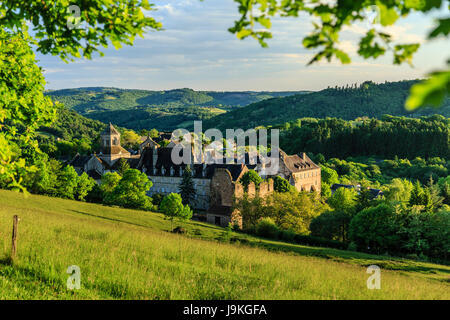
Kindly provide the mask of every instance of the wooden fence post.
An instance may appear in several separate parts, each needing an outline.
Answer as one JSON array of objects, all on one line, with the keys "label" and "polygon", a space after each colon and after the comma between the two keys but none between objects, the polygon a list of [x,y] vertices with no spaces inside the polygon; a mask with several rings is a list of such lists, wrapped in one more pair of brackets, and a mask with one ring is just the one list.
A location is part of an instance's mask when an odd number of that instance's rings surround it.
[{"label": "wooden fence post", "polygon": [[13,220],[13,225],[12,240],[11,259],[13,261],[14,261],[16,257],[17,247],[18,226],[18,223],[19,219],[17,215],[14,215]]}]

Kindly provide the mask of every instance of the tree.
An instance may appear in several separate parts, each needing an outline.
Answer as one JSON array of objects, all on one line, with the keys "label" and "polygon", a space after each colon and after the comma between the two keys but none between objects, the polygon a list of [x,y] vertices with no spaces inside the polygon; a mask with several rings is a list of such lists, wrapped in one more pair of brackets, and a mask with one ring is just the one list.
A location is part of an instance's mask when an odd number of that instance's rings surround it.
[{"label": "tree", "polygon": [[[376,9],[380,26],[385,27],[395,24],[400,17],[404,17],[414,12],[429,13],[434,9],[440,9],[444,2],[448,8],[448,1],[437,0],[431,1],[394,1],[388,0],[366,1],[349,1],[343,0],[327,2],[289,0],[285,1],[261,0],[236,0],[239,4],[240,18],[229,31],[236,34],[239,39],[250,37],[256,38],[263,47],[267,46],[266,39],[273,37],[270,31],[271,25],[271,18],[276,15],[284,17],[297,17],[301,14],[307,14],[313,17],[313,31],[302,40],[305,48],[317,51],[309,63],[316,63],[323,59],[330,61],[335,58],[345,65],[351,62],[349,55],[338,47],[340,33],[348,26],[360,21],[371,22],[366,11]],[[385,54],[389,49],[393,54],[393,64],[399,65],[406,62],[412,65],[412,58],[419,48],[421,43],[399,43],[393,44],[393,37],[384,30],[379,30],[374,24],[360,40],[358,54],[365,59],[371,58],[375,59]],[[412,110],[430,104],[437,106],[441,105],[445,97],[450,91],[450,59],[447,69],[430,73],[428,79],[412,87],[410,95],[406,102],[407,109]],[[435,26],[428,35],[428,39],[432,39],[449,36],[450,18],[437,19]],[[258,29],[259,25],[263,29]]]},{"label": "tree", "polygon": [[357,203],[357,193],[352,187],[351,189],[342,187],[337,189],[334,193],[328,200],[328,204],[337,211],[345,212],[350,215],[354,215]]},{"label": "tree", "polygon": [[[0,2],[0,28],[4,27],[23,31],[25,21],[29,22],[36,40],[38,51],[44,54],[58,55],[64,60],[81,57],[90,58],[94,52],[103,53],[98,49],[102,46],[107,47],[111,42],[117,50],[123,44],[132,45],[136,36],[143,37],[144,31],[148,28],[160,30],[162,25],[150,17],[145,16],[143,10],[154,10],[147,0],[114,0],[108,1],[96,0],[78,8],[69,8],[70,1],[58,0],[47,2],[32,0],[8,0]],[[74,25],[74,29],[70,27],[68,23]],[[83,27],[77,29],[76,24]]]},{"label": "tree", "polygon": [[321,177],[322,183],[328,184],[330,187],[331,185],[339,183],[339,178],[338,173],[334,170],[330,168],[326,167],[322,165],[321,168]]},{"label": "tree", "polygon": [[413,188],[413,184],[409,180],[397,178],[393,178],[391,183],[385,186],[384,194],[387,201],[395,201],[405,203],[409,201]]},{"label": "tree", "polygon": [[[154,10],[147,0],[113,0],[106,2],[101,0],[91,1],[84,8],[69,7],[69,2],[65,0],[46,1],[32,0],[8,0],[0,2],[0,168],[0,178],[9,188],[25,191],[19,176],[35,170],[34,166],[27,166],[18,155],[17,150],[24,146],[38,148],[34,136],[36,129],[43,125],[49,125],[56,117],[56,108],[50,98],[43,95],[45,82],[41,69],[37,66],[35,56],[30,45],[35,44],[39,52],[58,56],[65,61],[80,57],[91,58],[93,53],[97,52],[101,55],[100,46],[107,47],[111,42],[117,50],[123,44],[132,45],[136,35],[143,37],[143,33],[148,27],[159,31],[162,26],[152,18],[144,15],[143,10]],[[34,40],[28,35],[28,26],[32,28]],[[85,28],[77,28],[78,22],[84,23]],[[82,10],[82,14],[76,10]]]},{"label": "tree", "polygon": [[[36,64],[35,56],[30,46],[32,41],[26,32],[22,34],[4,30],[1,25],[5,18],[0,18],[0,179],[9,189],[24,190],[21,179],[24,175],[36,171],[36,167],[26,164],[20,153],[21,148],[28,147],[38,150],[37,143],[34,139],[36,129],[43,125],[51,123],[56,118],[56,109],[50,99],[43,94],[45,83],[41,70]],[[0,7],[4,6],[5,2],[1,2]]]},{"label": "tree", "polygon": [[182,200],[183,204],[191,205],[192,206],[195,200],[196,192],[192,175],[192,172],[190,166],[186,166],[186,167],[183,173],[182,180],[179,185],[180,193]]},{"label": "tree", "polygon": [[418,180],[414,185],[411,194],[409,202],[410,207],[411,206],[419,206],[424,209],[421,209],[427,211],[432,211],[433,209],[433,205],[430,192],[429,192],[428,188],[423,188],[420,184]]},{"label": "tree", "polygon": [[100,188],[101,189],[103,194],[105,199],[108,194],[109,194],[113,192],[113,191],[117,186],[122,177],[117,173],[115,172],[107,172],[101,177],[101,181]]},{"label": "tree", "polygon": [[274,182],[274,191],[283,193],[285,192],[289,192],[294,190],[294,187],[285,179],[281,177],[277,176],[276,176],[273,178]]},{"label": "tree", "polygon": [[242,185],[243,185],[245,190],[247,190],[250,183],[250,182],[254,182],[256,189],[262,181],[262,179],[255,170],[251,169],[244,173],[244,174],[239,180]]},{"label": "tree", "polygon": [[298,192],[291,192],[289,193],[274,193],[267,197],[264,210],[264,215],[273,219],[280,229],[287,230],[291,230],[297,233],[304,234],[309,234],[309,226],[312,220],[326,210],[327,206],[322,204],[319,198],[314,193]]},{"label": "tree", "polygon": [[117,161],[119,161],[118,166],[118,170],[117,170],[120,175],[123,176],[124,172],[131,168],[128,162],[125,158],[121,158]]},{"label": "tree", "polygon": [[124,130],[121,135],[121,145],[125,148],[138,149],[141,142],[140,137],[137,133],[132,130]]},{"label": "tree", "polygon": [[174,193],[168,194],[170,195],[165,196],[160,205],[159,209],[164,213],[165,217],[171,221],[171,230],[173,226],[173,219],[185,220],[189,220],[192,216],[192,211],[188,205],[183,206],[181,195]]},{"label": "tree", "polygon": [[395,252],[399,251],[400,239],[398,232],[400,228],[399,217],[393,208],[387,204],[381,204],[377,206],[365,209],[358,213],[350,222],[349,235],[350,240],[356,244],[360,249],[375,252],[379,254],[388,251]]},{"label": "tree", "polygon": [[116,187],[112,190],[111,194],[108,198],[111,203],[117,205],[127,208],[133,208],[147,210],[152,209],[151,198],[147,196],[147,191],[151,188],[152,184],[145,173],[143,173],[136,169],[129,169],[124,172],[122,178],[118,182]]},{"label": "tree", "polygon": [[79,176],[78,175],[77,184],[77,185],[75,189],[75,195],[76,199],[81,201],[85,201],[85,198],[90,192],[96,184],[95,180],[90,177],[84,172]]},{"label": "tree", "polygon": [[68,165],[61,170],[58,174],[57,182],[56,187],[56,195],[63,198],[71,199],[75,199],[75,192],[77,187],[78,181],[78,174],[72,166]]},{"label": "tree", "polygon": [[344,242],[348,240],[348,227],[352,218],[347,214],[343,212],[337,211],[326,211],[312,220],[310,226],[311,235],[320,237],[325,238],[331,240],[338,240]]}]

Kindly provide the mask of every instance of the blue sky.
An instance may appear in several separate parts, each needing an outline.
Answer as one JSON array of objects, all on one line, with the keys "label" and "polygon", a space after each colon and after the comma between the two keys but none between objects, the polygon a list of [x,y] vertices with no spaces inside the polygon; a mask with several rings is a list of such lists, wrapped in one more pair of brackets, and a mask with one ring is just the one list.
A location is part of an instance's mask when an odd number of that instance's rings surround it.
[{"label": "blue sky", "polygon": [[[144,39],[137,38],[133,47],[127,46],[117,50],[112,47],[105,50],[105,57],[96,57],[92,60],[80,59],[67,65],[56,57],[37,54],[39,64],[44,70],[48,89],[54,89],[95,86],[160,90],[179,88],[191,88],[197,90],[236,91],[240,90],[271,91],[294,90],[318,90],[331,86],[358,83],[368,80],[378,82],[420,78],[430,71],[443,66],[450,53],[450,41],[442,39],[429,42],[424,39],[434,23],[432,18],[417,14],[401,20],[393,27],[387,29],[395,38],[403,42],[421,42],[422,46],[414,58],[414,66],[392,66],[392,54],[377,60],[365,60],[356,56],[357,43],[368,26],[364,24],[355,25],[343,31],[340,46],[350,52],[353,64],[344,66],[337,62],[328,63],[324,62],[313,66],[305,66],[313,54],[301,46],[302,38],[311,31],[311,22],[307,16],[296,18],[278,18],[273,21],[272,31],[275,38],[268,40],[269,48],[263,48],[253,39],[239,40],[227,30],[238,17],[237,6],[232,0],[181,0],[171,1],[153,0],[159,10],[151,12],[152,16],[163,23],[164,31],[147,33]],[[434,12],[433,17],[448,15],[448,11]]]}]

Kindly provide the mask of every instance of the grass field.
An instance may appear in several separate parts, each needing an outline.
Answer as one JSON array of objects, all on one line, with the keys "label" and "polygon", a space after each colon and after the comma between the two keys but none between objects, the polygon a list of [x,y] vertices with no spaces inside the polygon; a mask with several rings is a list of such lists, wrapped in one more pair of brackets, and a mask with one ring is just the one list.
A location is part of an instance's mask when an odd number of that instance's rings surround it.
[{"label": "grass field", "polygon": [[[233,243],[220,242],[224,230],[218,227],[193,221],[184,224],[188,235],[177,235],[169,232],[170,222],[164,220],[161,214],[115,208],[48,197],[31,195],[27,199],[21,194],[0,190],[0,299],[7,299],[450,299],[450,266],[322,248],[310,247],[265,240],[237,233],[232,236],[240,240]],[[366,286],[367,277],[366,267],[372,264],[380,265],[381,269],[381,290],[369,290]],[[12,226],[12,217],[19,214],[18,257],[13,265],[9,261]],[[72,291],[66,289],[67,267],[75,264],[81,268],[81,289]]]}]

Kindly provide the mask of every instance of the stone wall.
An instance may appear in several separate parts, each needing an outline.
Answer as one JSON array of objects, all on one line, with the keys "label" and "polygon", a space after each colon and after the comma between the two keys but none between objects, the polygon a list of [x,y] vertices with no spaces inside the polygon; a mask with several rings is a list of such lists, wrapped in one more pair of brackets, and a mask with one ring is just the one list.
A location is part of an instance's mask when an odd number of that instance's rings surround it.
[{"label": "stone wall", "polygon": [[[165,195],[172,193],[179,193],[179,186],[182,180],[182,177],[168,176],[147,176],[153,183],[153,187],[149,190],[148,195],[151,196],[154,194],[159,193]],[[209,205],[210,193],[210,186],[211,180],[207,179],[202,179],[194,178],[193,181],[196,192],[196,200],[195,209],[199,209],[204,210],[208,209]]]},{"label": "stone wall", "polygon": [[314,191],[321,192],[321,168],[316,168],[312,169],[295,173],[293,175],[295,186],[298,191]]}]

